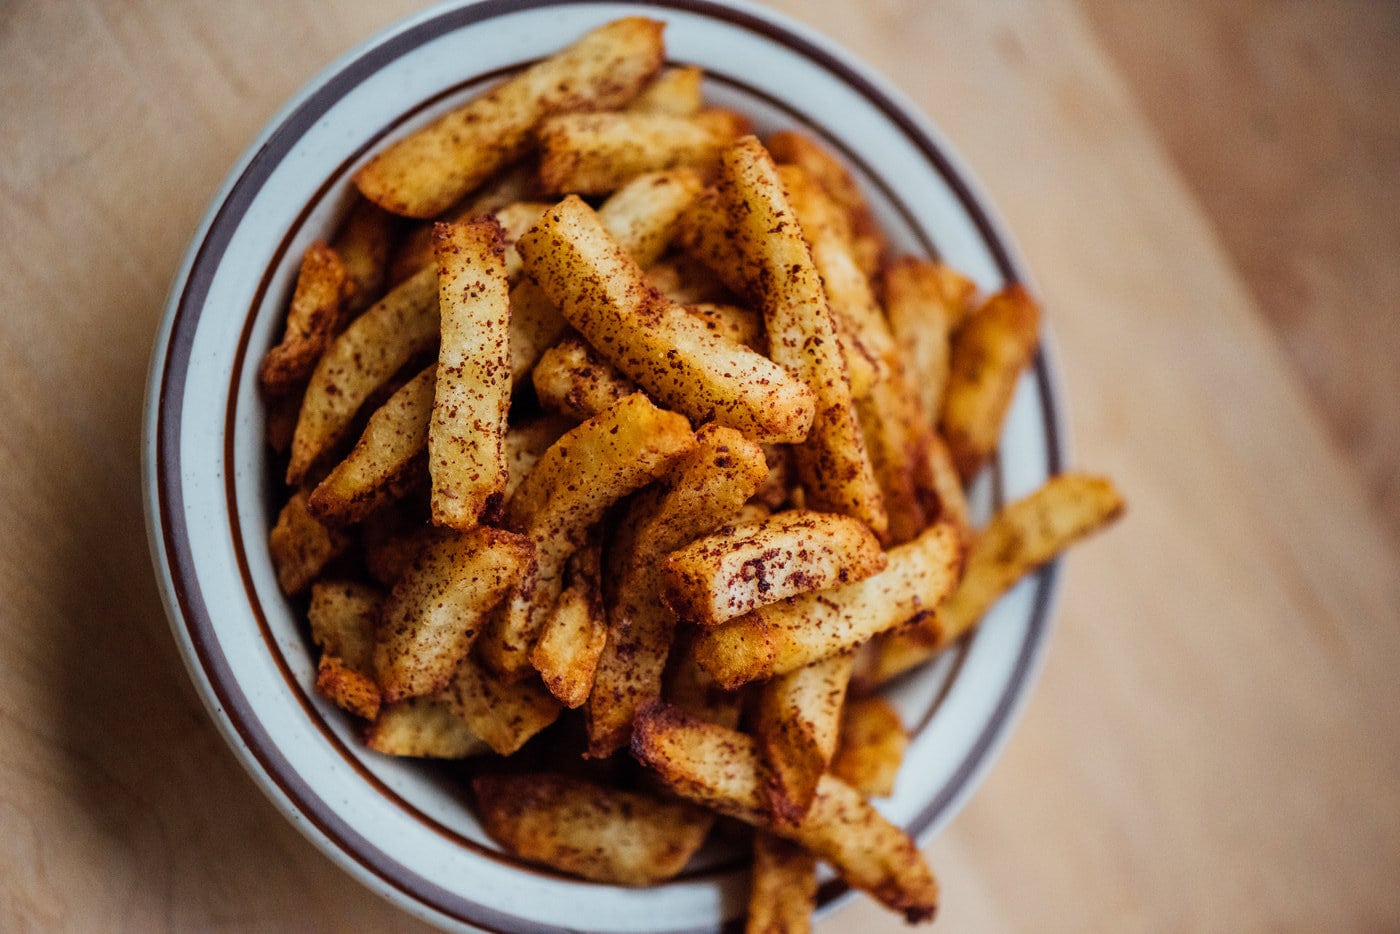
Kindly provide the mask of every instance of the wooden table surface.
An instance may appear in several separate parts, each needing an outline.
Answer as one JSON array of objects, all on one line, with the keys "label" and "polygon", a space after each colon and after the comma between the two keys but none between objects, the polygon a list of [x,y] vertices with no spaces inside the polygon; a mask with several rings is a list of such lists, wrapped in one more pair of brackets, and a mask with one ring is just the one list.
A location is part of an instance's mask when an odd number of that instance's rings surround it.
[{"label": "wooden table surface", "polygon": [[[1113,474],[1132,501],[1128,519],[1070,557],[1059,625],[1028,711],[980,791],[928,851],[945,889],[942,931],[1400,930],[1400,534],[1397,529],[1396,211],[1395,131],[1397,111],[1393,62],[1400,43],[1393,6],[1324,4],[1312,31],[1303,4],[1272,7],[1253,20],[1184,1],[1137,19],[1106,1],[785,3],[780,4],[875,61],[947,131],[1006,215],[1041,286],[1064,362],[1078,465]],[[235,156],[285,97],[345,49],[417,5],[413,3],[7,2],[0,15],[0,564],[0,930],[409,930],[415,924],[336,869],[272,809],[223,745],[188,682],[159,604],[144,538],[138,456],[146,361],[168,285],[196,222]],[[1210,122],[1258,88],[1306,90],[1261,112],[1276,120],[1213,133]],[[862,902],[824,922],[822,930],[899,930],[894,918]],[[1316,125],[1335,135],[1333,148],[1286,145]],[[1300,297],[1276,286],[1288,274],[1325,283]],[[1297,210],[1248,195],[1286,190]],[[1226,91],[1201,83],[1214,67]],[[1296,58],[1269,57],[1271,39]]]}]

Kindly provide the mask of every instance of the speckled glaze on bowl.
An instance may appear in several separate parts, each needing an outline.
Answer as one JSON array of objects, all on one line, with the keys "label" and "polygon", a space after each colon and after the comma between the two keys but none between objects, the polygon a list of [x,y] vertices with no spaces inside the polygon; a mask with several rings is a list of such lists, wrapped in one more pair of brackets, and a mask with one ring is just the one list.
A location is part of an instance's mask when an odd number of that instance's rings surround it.
[{"label": "speckled glaze on bowl", "polygon": [[[277,587],[266,544],[274,492],[263,445],[264,410],[256,386],[256,362],[275,339],[303,250],[334,227],[352,201],[351,175],[368,155],[507,74],[619,16],[643,14],[665,20],[668,59],[704,67],[709,99],[752,114],[761,132],[794,126],[825,140],[854,166],[897,250],[944,257],[989,289],[1027,279],[1009,239],[946,142],[899,92],[835,43],[773,12],[728,2],[616,3],[486,0],[438,6],[384,31],[325,70],[273,119],[234,168],[195,237],[172,291],[153,354],[145,424],[144,477],[151,550],[171,623],[196,687],[233,750],[276,806],[332,859],[369,887],[426,921],[454,930],[713,931],[742,914],[746,883],[744,858],[720,848],[702,854],[679,880],[649,889],[628,889],[579,881],[522,864],[486,838],[449,769],[379,756],[363,748],[351,719],[313,694],[315,659],[303,627]],[[972,792],[1005,737],[1034,679],[1053,613],[1058,569],[1054,565],[1017,586],[967,643],[889,689],[913,736],[894,797],[877,802],[882,813],[926,842]],[[998,457],[971,491],[974,513],[984,518],[998,502],[1027,493],[1062,468],[1066,439],[1052,357],[1045,348],[1019,387]],[[830,907],[846,890],[824,874],[821,901]]]}]

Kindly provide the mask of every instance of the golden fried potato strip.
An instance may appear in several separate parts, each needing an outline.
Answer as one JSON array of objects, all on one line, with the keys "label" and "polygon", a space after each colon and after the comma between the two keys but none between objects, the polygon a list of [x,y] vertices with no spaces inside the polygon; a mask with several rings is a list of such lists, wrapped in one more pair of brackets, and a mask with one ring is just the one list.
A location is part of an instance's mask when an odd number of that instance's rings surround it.
[{"label": "golden fried potato strip", "polygon": [[389,264],[389,256],[399,219],[360,196],[331,243],[332,247],[341,259],[352,286],[346,309],[348,314],[357,315],[383,296]]},{"label": "golden fried potato strip", "polygon": [[586,702],[593,686],[594,673],[607,638],[607,620],[603,604],[601,573],[601,548],[595,541],[576,551],[569,563],[568,583],[551,612],[540,636],[530,654],[530,662],[540,673],[546,687],[565,707],[578,708]]},{"label": "golden fried potato strip", "polygon": [[906,371],[926,413],[935,420],[941,411],[948,375],[952,335],[966,314],[967,305],[976,291],[975,283],[945,265],[931,260],[906,257],[889,264],[883,272],[885,311]]},{"label": "golden fried potato strip", "polygon": [[508,756],[520,749],[527,741],[557,719],[561,706],[538,679],[509,682],[498,677],[469,654],[457,668],[456,674],[443,696],[474,735],[478,736],[498,754]]},{"label": "golden fried potato strip", "polygon": [[328,528],[311,515],[308,509],[309,490],[297,490],[283,507],[269,536],[269,552],[282,591],[289,596],[297,595],[315,580],[329,562],[349,547],[350,539],[341,531]]},{"label": "golden fried potato strip", "polygon": [[853,238],[853,252],[860,267],[872,279],[880,269],[888,249],[884,236],[864,195],[847,168],[837,157],[811,138],[792,131],[781,131],[768,137],[767,146],[777,163],[799,165],[819,183],[831,199],[846,211]]},{"label": "golden fried potato strip", "polygon": [[631,113],[658,113],[681,117],[693,116],[703,108],[703,70],[696,66],[682,66],[664,69],[625,109]]},{"label": "golden fried potato strip", "polygon": [[594,416],[637,390],[636,385],[619,372],[580,337],[565,337],[541,356],[531,375],[539,403],[546,409],[581,421]]},{"label": "golden fried potato strip", "polygon": [[385,755],[450,759],[459,759],[492,753],[491,748],[472,733],[447,702],[438,697],[413,697],[381,708],[378,717],[368,728],[365,735],[366,745],[371,749]]},{"label": "golden fried potato strip", "polygon": [[893,795],[897,774],[909,741],[909,736],[898,714],[888,702],[877,696],[849,700],[843,712],[840,740],[830,766],[831,774],[845,782],[867,797]]},{"label": "golden fried potato strip", "polygon": [[753,860],[745,926],[745,934],[804,934],[810,930],[817,894],[816,857],[800,846],[761,830],[754,833]]},{"label": "golden fried potato strip", "polygon": [[384,595],[374,588],[348,581],[320,581],[313,585],[308,617],[314,642],[321,650],[316,686],[317,692],[347,711],[372,721],[380,708],[380,692],[374,677],[374,632]]},{"label": "golden fried potato strip", "polygon": [[271,397],[291,393],[308,378],[341,325],[347,302],[354,287],[340,256],[323,242],[318,241],[309,247],[303,259],[288,312],[282,341],[267,352],[259,368],[259,381],[265,393]]},{"label": "golden fried potato strip", "polygon": [[825,773],[837,746],[842,710],[854,662],[854,652],[844,652],[768,680],[760,691],[755,724],[755,734],[760,751],[769,769],[766,790],[770,810],[777,822],[797,823],[811,806],[821,776]]}]

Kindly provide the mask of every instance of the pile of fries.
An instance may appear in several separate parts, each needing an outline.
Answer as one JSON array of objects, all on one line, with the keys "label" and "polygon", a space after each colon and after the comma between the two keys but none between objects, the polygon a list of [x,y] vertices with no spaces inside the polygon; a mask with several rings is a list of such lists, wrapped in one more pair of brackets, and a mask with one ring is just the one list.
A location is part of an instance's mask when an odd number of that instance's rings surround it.
[{"label": "pile of fries", "polygon": [[[965,635],[1016,581],[1119,514],[1123,502],[1108,480],[1065,474],[974,530],[963,489],[993,454],[1015,386],[1036,353],[1039,308],[1019,285],[986,297],[963,275],[929,258],[893,258],[858,187],[840,161],[806,136],[782,131],[760,143],[741,114],[704,106],[698,68],[663,68],[662,23],[634,17],[610,23],[379,153],[354,178],[362,196],[335,238],[306,251],[281,340],[261,364],[270,438],[290,492],[269,539],[281,588],[303,603],[320,656],[317,691],[365,722],[366,744],[383,755],[483,759],[472,791],[485,830],[519,857],[602,882],[643,886],[675,876],[725,815],[754,827],[749,931],[804,931],[815,902],[817,860],[914,922],[935,914],[938,886],[913,840],[878,814],[867,799],[890,794],[908,735],[896,712],[874,692]],[[550,727],[528,754],[503,761]]]}]

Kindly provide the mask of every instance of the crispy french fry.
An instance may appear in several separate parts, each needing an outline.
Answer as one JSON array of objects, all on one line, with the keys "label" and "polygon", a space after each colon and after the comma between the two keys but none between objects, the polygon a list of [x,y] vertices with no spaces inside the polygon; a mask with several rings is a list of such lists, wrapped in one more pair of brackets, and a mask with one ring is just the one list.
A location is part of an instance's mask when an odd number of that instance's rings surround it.
[{"label": "crispy french fry", "polygon": [[929,439],[927,479],[929,484],[922,492],[926,514],[930,520],[951,523],[957,530],[965,549],[970,546],[974,538],[968,502],[950,452],[941,437],[935,431]]},{"label": "crispy french fry", "polygon": [[691,306],[707,303],[725,304],[734,301],[734,295],[714,273],[709,267],[693,257],[683,254],[675,254],[646,268],[647,282],[672,301],[685,306]]},{"label": "crispy french fry", "polygon": [[347,304],[347,313],[353,315],[363,311],[383,295],[388,267],[390,249],[398,220],[368,200],[357,198],[355,204],[333,240],[332,247],[341,258],[352,288]]},{"label": "crispy french fry", "polygon": [[516,678],[528,670],[529,653],[559,595],[566,562],[613,503],[661,475],[695,446],[695,438],[684,417],[657,408],[637,392],[568,432],[543,455],[506,505],[506,523],[529,538],[536,547],[537,569],[523,580],[495,615],[480,650],[484,659],[497,673]]},{"label": "crispy french fry", "polygon": [[762,317],[754,311],[727,303],[698,302],[683,306],[687,312],[703,321],[712,332],[722,335],[727,339],[761,351],[764,340]]},{"label": "crispy french fry", "polygon": [[603,608],[600,546],[595,542],[584,546],[575,553],[569,564],[568,583],[551,611],[543,630],[530,655],[531,664],[539,671],[546,687],[565,707],[578,708],[586,701],[593,686],[593,676],[607,637],[607,619]]},{"label": "crispy french fry", "polygon": [[794,449],[798,471],[810,508],[850,515],[866,523],[878,535],[883,534],[888,522],[878,485],[857,423],[849,380],[835,335],[824,289],[771,158],[755,138],[746,136],[722,154],[720,193],[734,223],[741,254],[751,272],[745,278],[757,283],[772,359],[809,387],[816,398],[816,413],[807,438]]},{"label": "crispy french fry", "polygon": [[590,757],[603,758],[626,745],[638,704],[658,696],[675,626],[674,616],[659,600],[658,562],[664,554],[717,527],[738,511],[761,482],[766,472],[761,448],[735,430],[716,425],[706,425],[696,435],[696,447],[661,481],[632,499],[608,553],[608,578],[614,593],[608,609],[609,636],[595,674],[594,688],[586,708]]},{"label": "crispy french fry", "polygon": [[508,427],[504,441],[504,446],[508,470],[506,497],[510,499],[540,458],[564,433],[575,426],[572,420],[553,415],[546,415]]},{"label": "crispy french fry", "polygon": [[[450,213],[445,222],[456,224],[466,223],[490,216],[500,225],[504,250],[502,255],[507,279],[513,284],[519,279],[522,269],[518,254],[513,247],[516,239],[533,225],[550,204],[543,202],[521,200],[508,203],[492,210],[477,210],[475,202],[463,210]],[[416,229],[410,237],[406,238],[395,257],[394,281],[401,281],[425,266],[435,262],[433,239],[434,224],[426,223]]]},{"label": "crispy french fry", "polygon": [[811,916],[815,910],[817,892],[816,857],[799,845],[760,830],[755,832],[753,844],[753,862],[745,928],[746,934],[804,934],[811,929]]},{"label": "crispy french fry", "polygon": [[687,802],[665,800],[643,792],[620,790],[575,777],[556,774],[480,775],[472,781],[480,819],[489,836],[519,857],[595,881],[621,885],[640,886],[666,881],[680,872],[707,835],[713,816]]},{"label": "crispy french fry", "polygon": [[497,169],[524,154],[531,145],[533,130],[543,118],[555,114],[620,106],[634,97],[660,69],[664,53],[660,22],[631,16],[592,30],[573,45],[531,67],[380,152],[355,174],[355,181],[363,195],[391,212],[426,219],[447,210],[456,200],[487,179]]},{"label": "crispy french fry", "polygon": [[435,227],[434,243],[438,271],[441,335],[434,402],[428,436],[428,465],[432,483],[431,500],[432,519],[435,524],[464,530],[474,525],[483,511],[503,501],[509,477],[503,444],[511,392],[508,340],[510,314],[501,227],[493,219]]},{"label": "crispy french fry", "polygon": [[539,402],[546,409],[579,420],[590,418],[637,390],[636,386],[579,337],[566,337],[541,356],[531,375]]},{"label": "crispy french fry", "polygon": [[842,709],[854,662],[853,652],[844,652],[771,679],[760,690],[755,725],[755,733],[760,751],[769,768],[766,790],[770,810],[777,822],[797,823],[811,806],[821,775],[825,772],[837,745]]},{"label": "crispy french fry", "polygon": [[1121,495],[1107,478],[1078,474],[1063,474],[1052,478],[1033,494],[1004,508],[973,541],[959,585],[937,612],[925,617],[914,625],[885,637],[872,659],[861,669],[858,678],[862,690],[871,689],[932,657],[974,627],[997,600],[1020,579],[1056,557],[1075,542],[1105,526],[1122,514],[1125,504]]},{"label": "crispy french fry", "polygon": [[886,267],[883,274],[886,315],[912,385],[919,396],[924,413],[935,420],[941,411],[944,392],[947,382],[952,335],[965,313],[964,308],[976,288],[972,282],[943,264],[924,259],[902,258]]},{"label": "crispy french fry", "polygon": [[426,474],[425,453],[434,392],[436,365],[430,365],[391,396],[370,418],[356,446],[312,492],[307,505],[311,514],[326,525],[336,527],[359,521],[377,508],[401,496]]},{"label": "crispy french fry", "polygon": [[472,733],[447,702],[435,697],[413,697],[381,708],[378,717],[366,731],[366,746],[385,755],[450,759],[458,759],[492,753],[491,748]]},{"label": "crispy french fry", "polygon": [[324,526],[311,515],[307,507],[309,491],[297,490],[283,507],[269,536],[269,551],[279,584],[284,593],[290,596],[299,593],[312,583],[330,561],[344,551],[349,545],[349,538],[342,533]]},{"label": "crispy french fry", "polygon": [[748,120],[729,110],[710,109],[689,117],[651,112],[575,113],[548,118],[539,127],[540,166],[539,173],[542,188],[549,192],[593,195],[609,193],[637,175],[686,167],[711,176],[717,164],[720,151],[748,128]]},{"label": "crispy french fry", "polygon": [[511,755],[535,735],[557,719],[561,706],[537,678],[511,683],[500,679],[469,654],[460,664],[444,696],[458,716],[464,721],[471,733],[479,737],[499,755]]},{"label": "crispy french fry", "polygon": [[881,267],[887,246],[873,213],[859,186],[844,164],[826,149],[810,138],[792,131],[781,131],[767,138],[767,146],[777,163],[800,165],[817,181],[832,199],[846,211],[853,236],[854,255],[865,275],[873,277]]},{"label": "crispy french fry", "polygon": [[427,268],[406,281],[358,317],[329,347],[317,364],[304,395],[292,444],[286,479],[289,486],[300,483],[314,463],[345,435],[362,404],[417,354],[430,350],[439,337],[438,289],[436,269]]},{"label": "crispy french fry", "polygon": [[940,418],[942,430],[960,475],[965,483],[974,476],[997,446],[1002,426],[1022,371],[1031,363],[1038,345],[1039,306],[1021,285],[1013,285],[994,295],[983,307],[970,316],[958,332],[952,346],[949,377]]},{"label": "crispy french fry", "polygon": [[775,824],[766,807],[762,762],[754,740],[740,733],[690,718],[676,709],[655,702],[639,712],[631,746],[634,757],[654,770],[667,787],[680,796],[793,841],[832,865],[849,884],[868,892],[912,923],[931,919],[938,906],[938,885],[913,840],[875,811],[858,792],[828,774],[821,778],[811,807],[798,825]]},{"label": "crispy french fry", "polygon": [[259,379],[264,392],[273,397],[290,393],[307,380],[338,329],[354,286],[339,255],[324,243],[319,241],[309,247],[302,262],[288,312],[282,341],[267,352],[259,368]]},{"label": "crispy french fry", "polygon": [[888,796],[893,793],[897,774],[910,739],[898,714],[888,702],[876,696],[849,700],[843,712],[840,740],[830,766],[831,774],[845,782],[865,796]]},{"label": "crispy french fry", "polygon": [[704,631],[697,637],[694,649],[698,662],[727,688],[785,673],[838,653],[853,649],[867,640],[936,607],[953,587],[962,556],[953,527],[937,524],[909,543],[889,550],[887,569],[869,578],[834,589],[792,597]]},{"label": "crispy french fry", "polygon": [[[489,214],[495,215],[506,232],[511,248],[519,234],[533,224],[535,218],[530,217],[525,225],[515,230],[515,222],[526,219],[527,211],[515,214],[517,204],[529,208],[534,196],[534,172],[522,163],[502,170],[444,214],[441,219],[450,222],[463,222]],[[433,221],[416,223],[400,240],[393,254],[388,273],[390,285],[404,281],[424,267],[434,263],[432,241]],[[549,205],[541,203],[541,211]]]},{"label": "crispy french fry", "polygon": [[377,716],[381,701],[381,696],[373,677],[353,668],[337,655],[324,654],[319,658],[315,686],[317,693],[331,701],[344,710],[368,720]]},{"label": "crispy french fry", "polygon": [[738,239],[738,232],[726,202],[718,188],[710,187],[696,197],[680,219],[676,237],[678,245],[693,258],[701,263],[732,293],[753,299],[758,297],[760,287],[754,267],[745,260]]},{"label": "crispy french fry", "polygon": [[373,588],[347,581],[322,581],[314,584],[308,616],[314,643],[322,650],[316,683],[317,692],[347,711],[370,720],[376,717],[380,704],[380,692],[373,676],[374,630],[384,595]]},{"label": "crispy french fry", "polygon": [[666,701],[693,717],[733,729],[738,727],[743,710],[744,691],[725,691],[695,661],[689,649],[690,634],[677,634],[675,644],[672,649],[662,695]]},{"label": "crispy french fry", "polygon": [[740,527],[727,526],[668,555],[663,562],[662,600],[682,619],[711,627],[785,598],[861,580],[884,569],[887,560],[877,540],[864,523],[850,517],[807,510],[792,510]]},{"label": "crispy french fry", "polygon": [[525,536],[480,525],[465,532],[442,531],[414,559],[392,590],[382,612],[375,662],[377,677],[386,702],[430,694],[445,688],[479,633],[485,616],[528,570],[533,558],[533,545]]},{"label": "crispy french fry", "polygon": [[650,288],[637,265],[613,240],[592,210],[580,199],[571,195],[545,215],[540,224],[517,242],[527,269],[575,327],[623,372],[663,403],[701,421],[713,419],[759,440],[790,441],[804,438],[813,414],[813,391],[772,362],[747,348],[712,335],[704,324]]},{"label": "crispy french fry", "polygon": [[890,517],[885,540],[891,545],[902,544],[912,539],[931,523],[930,505],[936,497],[930,450],[934,442],[934,429],[905,373],[902,361],[892,356],[885,375],[873,385],[868,395],[856,403],[859,426]]},{"label": "crispy french fry", "polygon": [[701,68],[694,66],[683,66],[664,69],[625,109],[630,112],[658,113],[681,117],[693,116],[700,111],[703,105],[702,86],[704,74]]}]

